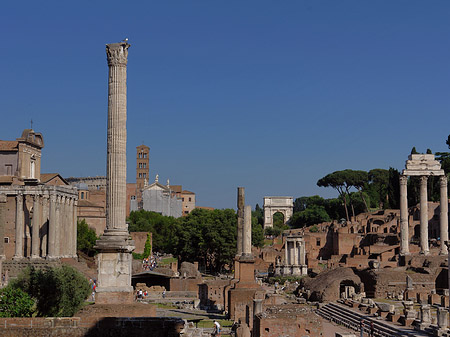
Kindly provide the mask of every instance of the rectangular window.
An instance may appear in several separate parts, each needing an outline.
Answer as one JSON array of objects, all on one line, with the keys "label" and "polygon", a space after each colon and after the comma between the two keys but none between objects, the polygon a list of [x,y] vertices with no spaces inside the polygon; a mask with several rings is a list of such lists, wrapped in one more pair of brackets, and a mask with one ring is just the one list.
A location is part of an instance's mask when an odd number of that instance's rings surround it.
[{"label": "rectangular window", "polygon": [[9,237],[4,237],[4,243],[9,243]]},{"label": "rectangular window", "polygon": [[146,178],[146,173],[143,173],[143,178]]},{"label": "rectangular window", "polygon": [[11,164],[7,164],[5,165],[6,171],[6,175],[11,176],[12,176],[12,166]]},{"label": "rectangular window", "polygon": [[139,178],[142,178],[142,173],[139,173]]},{"label": "rectangular window", "polygon": [[317,239],[316,242],[316,246],[320,246],[320,239]]},{"label": "rectangular window", "polygon": [[147,153],[144,153],[143,156],[143,158],[147,158]]},{"label": "rectangular window", "polygon": [[182,202],[184,202],[184,196],[182,199]]},{"label": "rectangular window", "polygon": [[192,201],[190,196],[189,198],[189,202],[191,202]]},{"label": "rectangular window", "polygon": [[142,153],[139,153],[139,156],[137,157],[142,158]]},{"label": "rectangular window", "polygon": [[143,168],[146,168],[146,163],[143,163]]}]

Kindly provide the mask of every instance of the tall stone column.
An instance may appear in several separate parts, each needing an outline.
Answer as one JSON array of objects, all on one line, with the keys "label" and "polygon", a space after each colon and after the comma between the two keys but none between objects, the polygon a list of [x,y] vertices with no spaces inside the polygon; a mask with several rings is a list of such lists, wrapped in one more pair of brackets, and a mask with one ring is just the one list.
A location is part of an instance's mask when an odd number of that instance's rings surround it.
[{"label": "tall stone column", "polygon": [[60,257],[61,255],[60,245],[61,241],[61,222],[62,218],[61,216],[62,200],[62,196],[58,195],[57,194],[56,201],[56,217],[55,215],[56,220],[55,233],[56,233],[55,238],[55,257]]},{"label": "tall stone column", "polygon": [[36,194],[35,196],[34,194],[33,213],[32,234],[32,249],[31,258],[39,258],[40,248],[40,244],[39,246],[40,240],[39,234],[40,226],[40,217],[41,219],[40,212],[40,196]]},{"label": "tall stone column", "polygon": [[24,225],[24,219],[23,204],[24,200],[23,195],[24,194],[18,193],[16,197],[16,217],[15,240],[15,252],[14,259],[19,259],[23,258],[23,247]]},{"label": "tall stone column", "polygon": [[447,182],[447,176],[441,176],[440,179],[440,243],[440,255],[448,255],[448,249],[446,245],[445,246],[445,241],[448,241],[448,205]]},{"label": "tall stone column", "polygon": [[237,212],[238,221],[237,226],[237,255],[239,256],[242,254],[243,250],[243,229],[244,225],[245,203],[245,191],[244,187],[238,187]]},{"label": "tall stone column", "polygon": [[407,176],[401,175],[400,178],[400,234],[401,238],[400,245],[400,254],[405,255],[409,254],[409,236],[408,213],[407,190]]},{"label": "tall stone column", "polygon": [[252,231],[251,222],[251,208],[250,204],[245,206],[244,216],[243,237],[243,250],[242,255],[249,256],[253,255],[252,254],[251,247],[252,247],[251,242],[251,235]]},{"label": "tall stone column", "polygon": [[428,176],[421,176],[420,179],[420,253],[426,256],[429,252],[428,233],[428,211],[427,188],[427,182]]},{"label": "tall stone column", "polygon": [[128,49],[130,45],[126,42],[106,44],[107,61],[109,68],[108,93],[107,156],[106,222],[106,228],[103,234],[96,243],[96,248],[100,251],[97,256],[98,268],[98,274],[97,303],[131,303],[133,299],[133,288],[131,284],[131,271],[132,258],[131,253],[134,249],[134,241],[130,240],[126,220],[126,148],[127,90],[126,82]]},{"label": "tall stone column", "polygon": [[[6,223],[7,202],[7,195],[5,194],[0,194],[0,224],[4,224]],[[2,240],[1,239],[3,237],[5,237],[5,226],[3,225],[0,228],[0,276],[2,272],[1,267],[2,266],[1,261],[5,259],[4,241]]]},{"label": "tall stone column", "polygon": [[286,238],[285,245],[285,266],[288,265],[289,265],[289,242]]},{"label": "tall stone column", "polygon": [[298,257],[298,250],[297,241],[292,242],[294,243],[294,248],[293,246],[294,252],[294,257],[293,255],[294,262],[293,260],[293,265],[297,265],[299,264]]},{"label": "tall stone column", "polygon": [[[42,251],[41,257],[45,257],[47,256],[48,244],[47,246],[48,238],[48,228],[49,208],[49,199],[47,194],[46,194],[41,198],[42,204],[42,218],[41,223],[46,231],[43,231],[43,234],[41,240],[41,253]],[[47,228],[45,228],[46,225]]]},{"label": "tall stone column", "polygon": [[56,258],[55,244],[56,238],[56,227],[57,223],[56,218],[56,194],[52,193],[49,198],[49,215],[48,238],[48,242],[47,257],[50,259]]},{"label": "tall stone column", "polygon": [[77,256],[77,201],[78,200],[74,199],[73,204],[73,225],[72,229],[73,241],[74,246],[73,247],[72,255],[75,259]]}]

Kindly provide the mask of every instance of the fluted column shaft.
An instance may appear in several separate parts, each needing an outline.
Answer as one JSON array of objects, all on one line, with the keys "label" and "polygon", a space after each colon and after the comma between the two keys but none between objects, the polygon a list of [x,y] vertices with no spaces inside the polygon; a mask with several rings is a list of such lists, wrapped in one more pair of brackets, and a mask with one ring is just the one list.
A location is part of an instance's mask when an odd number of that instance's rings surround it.
[{"label": "fluted column shaft", "polygon": [[34,195],[33,212],[32,234],[32,250],[31,257],[34,258],[38,258],[40,254],[39,240],[40,218],[41,218],[40,213],[40,199],[39,195]]},{"label": "fluted column shaft", "polygon": [[293,242],[294,246],[294,261],[293,265],[297,265],[299,264],[298,257],[298,250],[297,241],[295,241]]},{"label": "fluted column shaft", "polygon": [[23,256],[23,246],[24,224],[24,220],[23,205],[24,199],[23,195],[19,193],[16,197],[16,217],[15,240],[15,253],[14,258],[22,258]]},{"label": "fluted column shaft", "polygon": [[428,176],[421,176],[420,179],[420,253],[426,255],[429,253],[428,232],[428,209],[427,184]]},{"label": "fluted column shaft", "polygon": [[62,197],[58,195],[56,199],[56,220],[55,233],[56,231],[55,240],[55,257],[60,257],[61,255],[60,247],[61,233],[61,222],[62,216],[61,218],[62,201]]},{"label": "fluted column shaft", "polygon": [[252,254],[251,247],[252,247],[251,240],[252,229],[251,222],[251,208],[250,204],[245,206],[244,216],[243,237],[243,255],[249,256]]},{"label": "fluted column shaft", "polygon": [[72,229],[73,233],[73,245],[72,256],[75,257],[77,256],[77,202],[76,198],[73,202],[73,225]]},{"label": "fluted column shaft", "polygon": [[302,265],[306,265],[306,250],[305,241],[302,240],[301,242],[300,251],[300,264]]},{"label": "fluted column shaft", "polygon": [[[42,199],[42,218],[41,223],[42,225],[46,225],[49,217],[49,200],[48,195],[44,195]],[[47,244],[48,240],[48,225],[47,228],[47,232],[42,234],[41,245],[41,257],[45,257],[47,256],[48,246]]]},{"label": "fluted column shaft", "polygon": [[109,69],[108,102],[108,119],[107,142],[107,176],[106,207],[106,227],[105,234],[128,236],[128,231],[126,221],[126,145],[127,133],[126,129],[127,107],[127,90],[126,85],[127,71],[126,67],[127,61],[127,52],[129,45],[125,43],[107,45],[107,54]]},{"label": "fluted column shaft", "polygon": [[447,177],[443,175],[440,179],[440,243],[440,255],[444,255],[448,254],[448,249],[445,243],[448,239],[448,205],[447,182]]},{"label": "fluted column shaft", "polygon": [[409,236],[408,213],[407,189],[407,176],[402,175],[400,178],[400,234],[401,238],[400,245],[400,254],[405,255],[409,254]]},{"label": "fluted column shaft", "polygon": [[56,232],[57,220],[56,207],[57,209],[56,202],[56,196],[55,194],[51,194],[49,200],[49,215],[48,238],[48,250],[47,248],[49,258],[55,258],[56,256],[56,251],[55,247],[56,243]]},{"label": "fluted column shaft", "polygon": [[288,249],[289,251],[289,244],[288,246],[289,240],[288,242],[286,238],[285,245],[285,265],[289,265],[289,254]]}]

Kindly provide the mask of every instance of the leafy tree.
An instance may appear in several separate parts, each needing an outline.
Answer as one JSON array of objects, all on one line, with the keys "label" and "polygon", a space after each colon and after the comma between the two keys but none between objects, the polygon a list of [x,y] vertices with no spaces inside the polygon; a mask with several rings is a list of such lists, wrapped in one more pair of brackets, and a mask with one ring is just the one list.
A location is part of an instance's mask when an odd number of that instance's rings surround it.
[{"label": "leafy tree", "polygon": [[413,147],[411,151],[411,154],[418,154],[418,153],[415,147]]},{"label": "leafy tree", "polygon": [[400,176],[400,172],[396,169],[395,169],[391,167],[389,169],[389,182],[387,187],[387,191],[389,208],[394,209],[399,209],[400,207],[400,181],[399,183]]},{"label": "leafy tree", "polygon": [[432,154],[431,148],[430,150],[429,147],[426,151],[426,154]]},{"label": "leafy tree", "polygon": [[282,227],[285,223],[284,219],[284,215],[280,212],[275,212],[273,216],[273,226],[280,227]]},{"label": "leafy tree", "polygon": [[292,228],[296,228],[307,227],[312,225],[331,221],[331,219],[323,206],[314,205],[308,208],[303,211],[295,213],[291,219],[290,224]]},{"label": "leafy tree", "polygon": [[318,180],[317,185],[320,187],[331,187],[337,190],[344,203],[345,214],[346,216],[347,221],[349,221],[349,217],[348,212],[346,194],[346,184],[344,178],[340,173],[340,171],[336,171]]},{"label": "leafy tree", "polygon": [[264,224],[264,213],[263,209],[258,205],[260,204],[256,204],[255,209],[256,210],[252,211],[252,219],[254,216],[257,220],[257,223],[261,225],[262,227]]},{"label": "leafy tree", "polygon": [[177,234],[180,220],[173,217],[165,216],[155,212],[141,210],[137,211],[132,211],[128,219],[129,227],[130,232],[152,232],[153,248],[156,251],[169,253],[173,251],[177,245]]},{"label": "leafy tree", "polygon": [[218,272],[222,270],[225,265],[230,266],[236,253],[236,229],[237,217],[235,211],[231,209],[219,210],[213,210],[195,209],[187,216],[182,218],[177,233],[177,243],[175,251],[182,261],[198,261],[212,270]]},{"label": "leafy tree", "polygon": [[89,256],[93,256],[98,252],[94,248],[96,241],[98,238],[94,229],[90,228],[84,219],[77,222],[77,250],[81,251]]},{"label": "leafy tree", "polygon": [[27,293],[36,300],[37,304],[36,308],[38,316],[67,317],[73,316],[79,309],[84,301],[90,293],[90,285],[83,275],[73,268],[66,265],[46,270],[38,270],[33,267],[28,268],[19,275],[18,279],[12,282],[11,286],[15,291],[19,289]]},{"label": "leafy tree", "polygon": [[257,219],[256,218],[252,218],[252,247],[253,246],[261,248],[264,246],[264,234],[263,227],[258,223],[253,221],[253,219]]},{"label": "leafy tree", "polygon": [[383,208],[386,203],[387,203],[388,199],[388,193],[387,189],[389,184],[389,170],[382,169],[376,168],[378,169],[373,169],[368,172],[368,178],[371,185],[377,192],[378,196],[378,207]]},{"label": "leafy tree", "polygon": [[15,289],[10,286],[8,286],[0,291],[0,317],[31,317],[34,311],[35,301],[25,292],[20,289]]}]

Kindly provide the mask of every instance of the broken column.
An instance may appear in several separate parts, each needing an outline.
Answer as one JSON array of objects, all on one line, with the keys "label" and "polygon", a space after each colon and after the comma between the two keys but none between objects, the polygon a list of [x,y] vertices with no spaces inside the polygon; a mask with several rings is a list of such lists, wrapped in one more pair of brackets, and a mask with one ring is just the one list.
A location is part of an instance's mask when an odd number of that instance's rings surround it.
[{"label": "broken column", "polygon": [[244,187],[238,187],[237,204],[237,249],[235,259],[235,264],[234,268],[235,272],[234,277],[235,279],[239,279],[239,259],[242,254],[243,248],[243,233],[245,205],[245,191]]},{"label": "broken column", "polygon": [[431,310],[430,305],[426,304],[421,304],[420,309],[421,319],[419,324],[419,328],[422,330],[424,330],[430,326],[431,322]]},{"label": "broken column", "polygon": [[448,326],[448,310],[442,307],[438,307],[437,314],[437,322],[439,330],[447,330]]},{"label": "broken column", "polygon": [[131,303],[133,299],[133,288],[131,284],[131,276],[132,252],[134,248],[134,241],[129,239],[128,227],[126,223],[126,120],[127,116],[126,109],[127,96],[126,89],[126,70],[129,44],[125,41],[106,45],[107,60],[109,68],[108,103],[107,157],[106,221],[106,228],[101,238],[97,240],[96,247],[99,251],[97,259],[98,263],[98,272],[97,303]]},{"label": "broken column", "polygon": [[245,256],[252,256],[252,253],[251,249],[252,245],[251,240],[252,229],[251,220],[251,208],[250,204],[245,206],[244,217],[244,221],[242,237],[243,237],[242,250],[242,255]]}]

